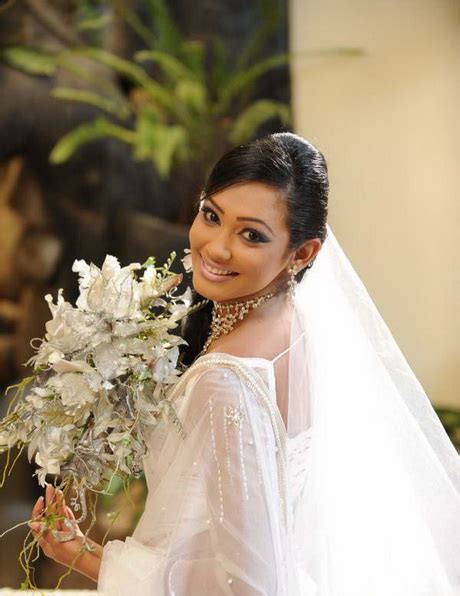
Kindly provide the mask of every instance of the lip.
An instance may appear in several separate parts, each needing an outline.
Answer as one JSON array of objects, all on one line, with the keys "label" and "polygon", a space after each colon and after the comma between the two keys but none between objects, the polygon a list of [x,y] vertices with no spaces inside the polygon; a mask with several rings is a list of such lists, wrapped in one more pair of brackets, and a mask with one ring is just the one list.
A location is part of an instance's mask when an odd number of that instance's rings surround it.
[{"label": "lip", "polygon": [[[210,266],[215,266],[210,263],[204,259],[202,255],[200,255],[200,271],[203,277],[211,281],[217,282],[221,282],[228,281],[235,278],[239,274],[235,275],[222,275],[213,273],[207,269],[206,265],[209,263]],[[218,268],[217,266],[214,267]]]}]

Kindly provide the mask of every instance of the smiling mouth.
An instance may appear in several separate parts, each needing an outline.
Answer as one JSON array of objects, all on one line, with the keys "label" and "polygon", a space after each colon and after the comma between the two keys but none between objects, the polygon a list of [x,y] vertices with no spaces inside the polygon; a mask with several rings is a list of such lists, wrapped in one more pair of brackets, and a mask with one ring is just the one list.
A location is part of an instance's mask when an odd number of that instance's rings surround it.
[{"label": "smiling mouth", "polygon": [[221,269],[211,265],[201,255],[201,267],[204,274],[210,277],[215,278],[227,278],[234,277],[240,274],[230,270]]}]

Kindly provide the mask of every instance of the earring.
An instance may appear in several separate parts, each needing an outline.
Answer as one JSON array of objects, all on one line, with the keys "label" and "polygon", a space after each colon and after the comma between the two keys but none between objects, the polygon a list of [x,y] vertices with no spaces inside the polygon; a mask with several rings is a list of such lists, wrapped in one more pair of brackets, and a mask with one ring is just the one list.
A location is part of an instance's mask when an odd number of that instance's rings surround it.
[{"label": "earring", "polygon": [[287,283],[288,287],[288,292],[291,302],[293,302],[294,298],[295,291],[297,284],[295,277],[297,273],[297,269],[296,265],[292,265],[288,270],[290,277]]}]

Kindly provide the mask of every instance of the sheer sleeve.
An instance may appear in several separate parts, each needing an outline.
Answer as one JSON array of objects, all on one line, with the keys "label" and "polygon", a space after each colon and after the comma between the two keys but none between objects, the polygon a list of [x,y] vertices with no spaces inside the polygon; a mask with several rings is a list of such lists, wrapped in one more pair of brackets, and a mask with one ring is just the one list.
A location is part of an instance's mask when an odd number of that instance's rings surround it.
[{"label": "sheer sleeve", "polygon": [[155,465],[155,471],[149,482],[149,493],[144,514],[134,535],[125,542],[114,541],[105,546],[98,587],[110,594],[127,594],[131,591],[137,595],[213,595],[236,594],[241,596],[282,595],[283,555],[282,503],[280,498],[275,435],[267,410],[254,393],[232,369],[221,367],[206,369],[189,382],[180,413],[187,436],[181,439],[172,429]]}]

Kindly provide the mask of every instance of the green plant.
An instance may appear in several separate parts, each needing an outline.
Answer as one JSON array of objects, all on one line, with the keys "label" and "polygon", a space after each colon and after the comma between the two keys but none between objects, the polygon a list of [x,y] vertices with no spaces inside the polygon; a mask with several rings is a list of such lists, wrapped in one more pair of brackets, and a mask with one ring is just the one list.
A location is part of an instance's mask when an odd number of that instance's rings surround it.
[{"label": "green plant", "polygon": [[[279,5],[269,0],[258,0],[261,17],[261,24],[232,63],[224,41],[214,34],[205,41],[185,39],[177,28],[165,0],[144,0],[143,8],[153,26],[148,26],[130,7],[126,0],[84,1],[80,9],[79,31],[92,31],[106,27],[115,14],[122,19],[145,44],[145,48],[126,60],[96,45],[81,45],[55,53],[19,46],[7,48],[2,55],[9,64],[35,75],[53,76],[59,67],[70,70],[76,77],[90,81],[90,90],[56,86],[52,92],[53,96],[65,101],[82,102],[99,108],[103,113],[92,121],[81,124],[63,136],[52,150],[50,160],[57,164],[68,160],[79,148],[96,139],[114,137],[130,145],[135,160],[151,160],[161,178],[168,178],[174,166],[182,163],[204,174],[215,158],[227,145],[242,143],[254,137],[261,125],[273,118],[278,118],[285,127],[292,121],[289,104],[271,99],[253,99],[257,82],[270,71],[288,65],[289,54],[279,54],[260,59],[260,54],[279,21]],[[85,62],[103,66],[129,83],[131,92],[125,97],[109,78],[91,77],[90,70],[82,67]],[[361,54],[359,50],[351,48],[338,48],[324,51],[319,54]]]},{"label": "green plant", "polygon": [[[175,163],[206,163],[212,160],[217,142],[240,143],[252,138],[261,124],[277,116],[285,126],[290,123],[290,107],[285,103],[268,99],[252,100],[254,84],[269,71],[288,64],[288,55],[282,54],[259,60],[254,59],[267,38],[276,25],[277,13],[268,1],[260,2],[263,18],[261,27],[249,41],[236,63],[232,66],[223,41],[216,36],[211,37],[208,44],[201,40],[187,40],[180,34],[164,0],[145,0],[144,7],[154,25],[152,30],[146,27],[135,13],[130,10],[127,2],[115,0],[109,4],[143,40],[147,48],[127,60],[99,47],[82,46],[56,53],[18,46],[6,49],[2,55],[10,64],[36,75],[52,76],[58,68],[70,69],[79,77],[88,77],[81,67],[81,59],[101,64],[129,82],[132,91],[125,99],[114,86],[94,79],[91,91],[58,86],[53,89],[52,95],[62,100],[87,103],[98,107],[103,113],[93,121],[85,123],[68,132],[55,146],[50,156],[52,163],[61,163],[68,159],[83,145],[97,138],[111,136],[131,145],[134,159],[151,160],[161,177],[168,178]],[[107,24],[107,15],[96,18],[86,12],[82,28]],[[211,58],[209,68],[204,54]]]}]

